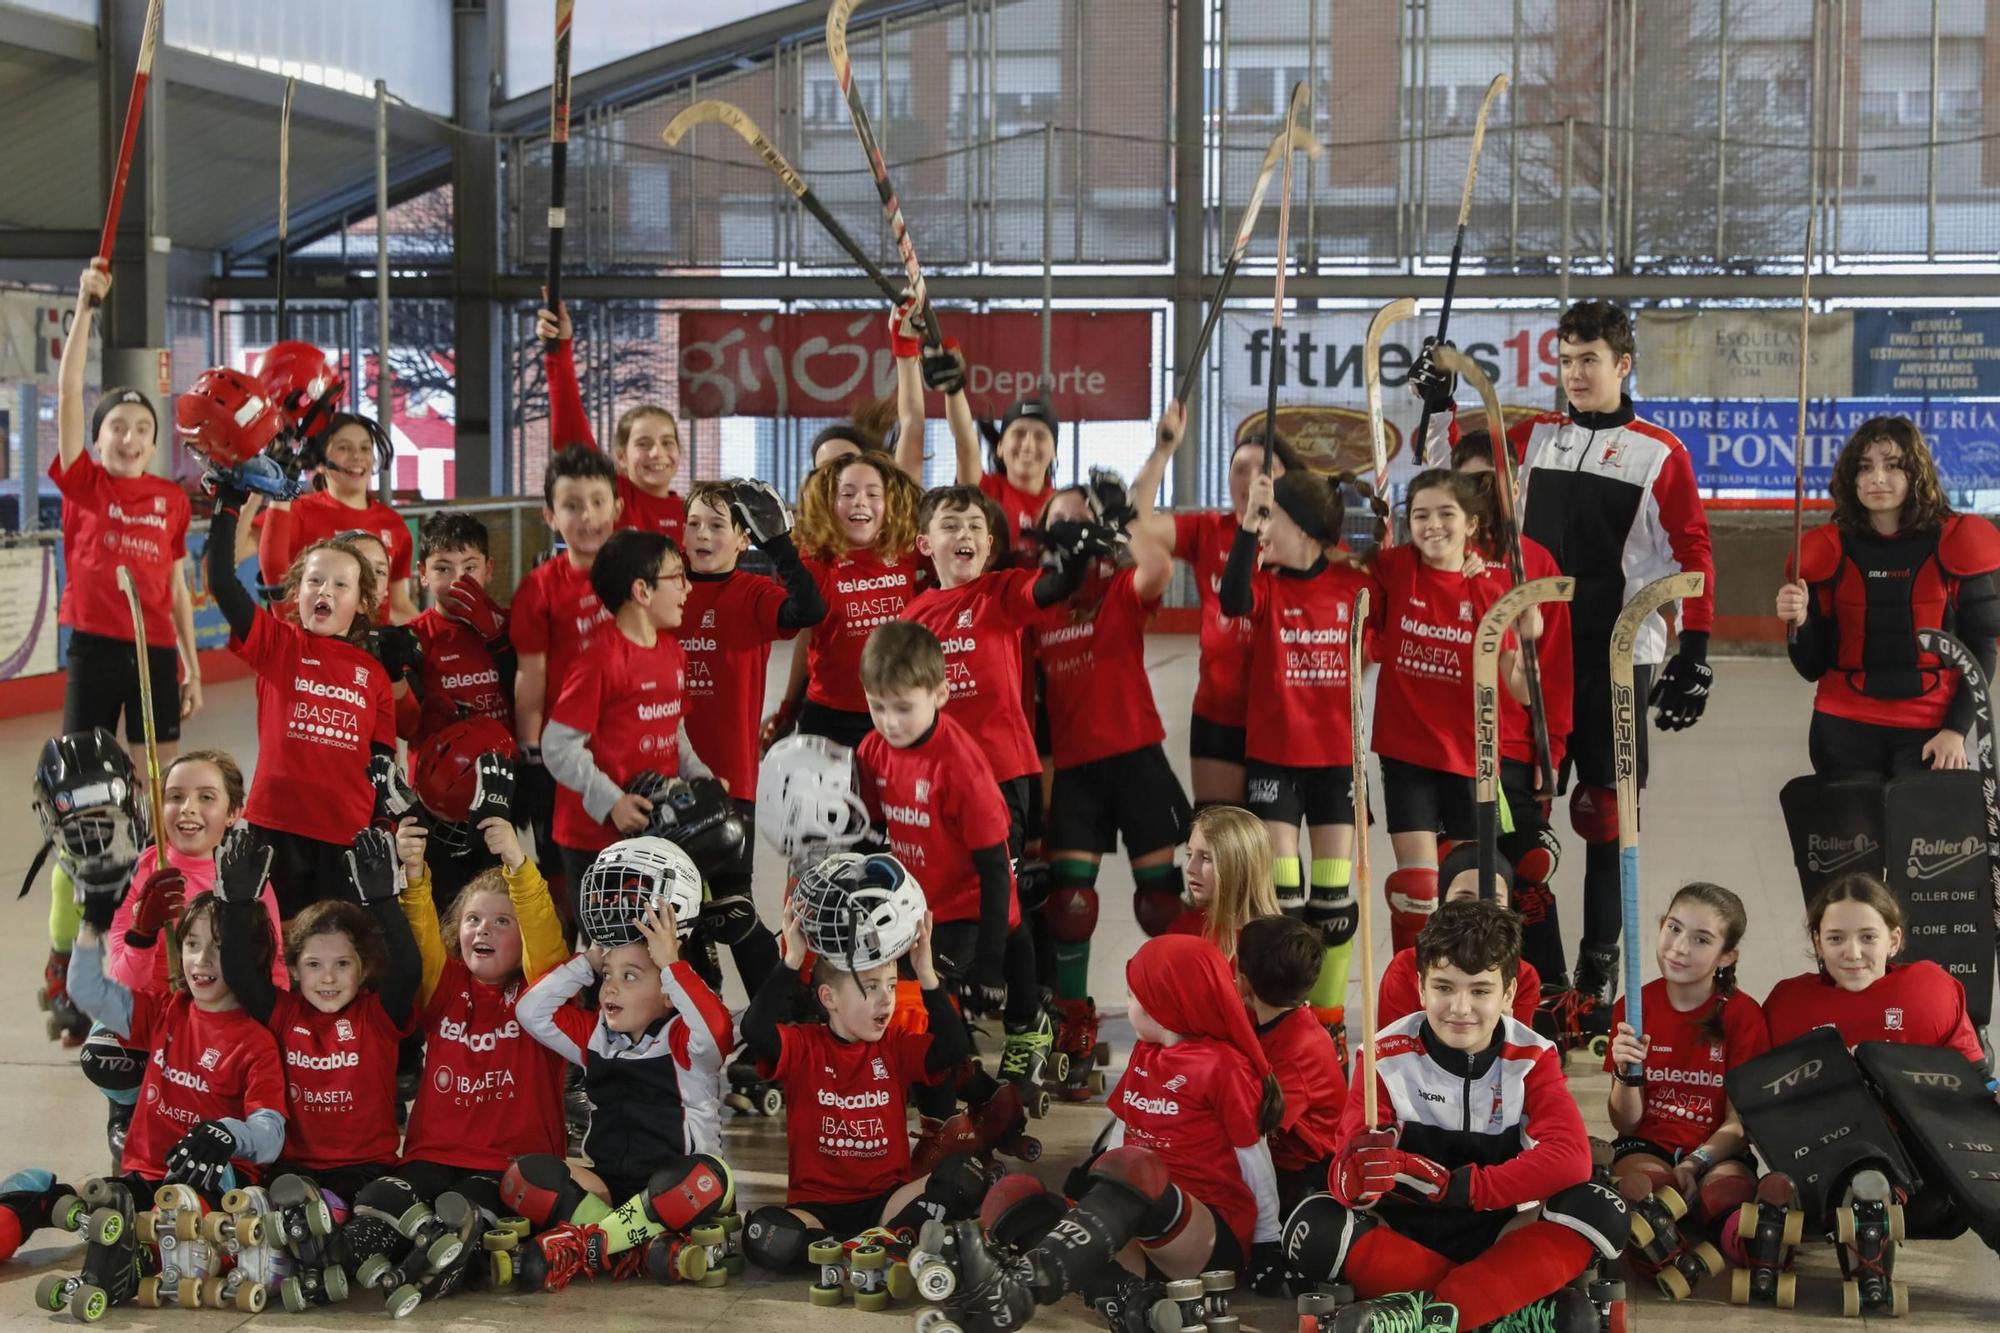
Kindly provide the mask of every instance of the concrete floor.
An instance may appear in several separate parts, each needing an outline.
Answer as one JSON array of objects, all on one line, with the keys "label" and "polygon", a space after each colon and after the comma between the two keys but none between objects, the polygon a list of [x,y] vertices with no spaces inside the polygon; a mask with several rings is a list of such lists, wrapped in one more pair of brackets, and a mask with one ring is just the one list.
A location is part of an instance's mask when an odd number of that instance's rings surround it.
[{"label": "concrete floor", "polygon": [[[1656,913],[1682,881],[1700,877],[1725,883],[1745,897],[1753,922],[1740,970],[1745,990],[1754,995],[1809,965],[1800,901],[1775,797],[1780,784],[1804,769],[1808,691],[1780,661],[1721,661],[1708,716],[1695,730],[1668,738],[1655,731],[1645,846],[1646,913]],[[0,1173],[24,1165],[44,1165],[73,1181],[104,1168],[102,1097],[75,1072],[73,1056],[46,1042],[31,1000],[45,952],[45,888],[0,909],[0,972],[14,1021],[0,1025],[0,1063],[10,1074],[0,1099]],[[418,1310],[411,1324],[451,1330],[497,1330],[531,1320],[604,1330],[758,1328],[775,1333],[817,1328],[903,1328],[914,1306],[883,1315],[821,1311],[805,1302],[806,1279],[776,1281],[754,1274],[716,1290],[585,1283],[552,1297],[465,1297]],[[1976,1240],[1905,1249],[1897,1269],[1914,1287],[1908,1328],[1943,1328],[2000,1316],[2000,1262]],[[0,771],[19,774],[19,795],[0,846],[0,884],[19,882],[36,842],[25,789],[36,751],[58,719],[41,716],[0,722]],[[45,1230],[0,1270],[0,1330],[68,1321],[33,1310],[32,1286],[45,1273],[71,1271],[80,1250],[70,1239]],[[1107,865],[1094,969],[1095,993],[1107,1007],[1123,1003],[1122,963],[1141,938],[1130,912],[1130,874],[1119,860]],[[1778,1320],[1727,1306],[1727,1286],[1717,1280],[1682,1305],[1669,1305],[1635,1282],[1628,1325],[1660,1330],[1770,1327]],[[784,1141],[779,1123],[746,1118],[726,1127],[729,1155],[749,1205],[775,1200],[782,1188]],[[1168,751],[1181,762],[1194,665],[1193,639],[1161,636],[1149,653],[1159,707],[1169,726]],[[230,683],[210,690],[208,711],[189,726],[188,743],[226,746],[249,766],[254,757],[254,699],[248,683]],[[1037,1126],[1046,1151],[1035,1172],[1053,1183],[1086,1148],[1106,1119],[1102,1108],[1061,1106]],[[1839,1289],[1831,1255],[1808,1253],[1801,1264],[1800,1309],[1782,1319],[1786,1326],[1839,1321]],[[105,1322],[123,1328],[223,1329],[251,1321],[237,1314],[146,1311],[127,1306],[113,1311]],[[293,1328],[356,1327],[384,1317],[372,1301],[358,1300],[312,1317],[267,1312],[256,1321]],[[1593,1132],[1603,1133],[1607,1079],[1576,1061],[1571,1082]],[[1270,1333],[1294,1326],[1288,1302],[1245,1300],[1244,1326]],[[1103,1324],[1073,1300],[1038,1315],[1037,1328],[1086,1330]],[[760,847],[759,893],[769,893],[782,868]],[[1566,899],[1565,920],[1572,940],[1580,923],[1579,909]],[[1376,835],[1374,863],[1391,865],[1386,836]],[[1386,914],[1378,912],[1378,956],[1386,956]],[[1130,1046],[1121,1023],[1108,1034],[1120,1053]],[[1582,855],[1571,841],[1572,867]]]}]

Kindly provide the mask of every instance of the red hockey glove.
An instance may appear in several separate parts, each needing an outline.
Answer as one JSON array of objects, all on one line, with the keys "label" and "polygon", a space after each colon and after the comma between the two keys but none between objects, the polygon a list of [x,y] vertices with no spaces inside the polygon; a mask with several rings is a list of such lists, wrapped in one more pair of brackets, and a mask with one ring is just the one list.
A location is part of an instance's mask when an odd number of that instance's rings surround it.
[{"label": "red hockey glove", "polygon": [[1335,1163],[1329,1183],[1336,1198],[1349,1207],[1368,1206],[1395,1187],[1397,1180],[1397,1162],[1402,1155],[1394,1147],[1396,1136],[1392,1129],[1358,1133],[1348,1141]]}]

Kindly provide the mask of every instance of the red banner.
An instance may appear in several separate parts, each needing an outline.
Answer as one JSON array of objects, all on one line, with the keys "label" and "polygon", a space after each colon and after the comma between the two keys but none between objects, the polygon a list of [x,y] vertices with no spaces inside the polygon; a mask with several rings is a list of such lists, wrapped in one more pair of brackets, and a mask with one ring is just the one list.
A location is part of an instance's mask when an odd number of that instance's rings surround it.
[{"label": "red banner", "polygon": [[[684,413],[700,418],[736,416],[826,418],[845,416],[859,400],[893,395],[896,381],[885,312],[829,311],[790,314],[752,311],[690,311],[680,314],[680,399]],[[1141,420],[1151,413],[1153,329],[1151,313],[1059,311],[1053,317],[1051,335],[1052,404],[1061,420]],[[961,339],[969,365],[968,392],[976,414],[997,418],[1013,402],[1036,395],[1041,366],[1041,316],[1033,311],[981,313],[941,312],[948,336]],[[931,394],[930,414],[943,415],[942,397]]]}]

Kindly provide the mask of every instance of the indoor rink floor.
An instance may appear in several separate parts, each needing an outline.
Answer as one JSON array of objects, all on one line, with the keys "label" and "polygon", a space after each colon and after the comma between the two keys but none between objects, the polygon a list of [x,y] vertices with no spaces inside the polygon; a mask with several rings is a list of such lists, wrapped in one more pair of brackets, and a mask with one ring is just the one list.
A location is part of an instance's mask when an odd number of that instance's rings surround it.
[{"label": "indoor rink floor", "polygon": [[[1719,881],[1743,895],[1753,921],[1740,968],[1745,991],[1760,997],[1776,980],[1809,967],[1801,905],[1776,799],[1781,783],[1804,769],[1809,691],[1781,661],[1721,660],[1707,716],[1695,729],[1671,737],[1655,732],[1642,854],[1647,914],[1657,913],[1678,884],[1693,877]],[[45,954],[46,876],[33,894],[8,906],[0,939],[0,996],[14,1021],[0,1023],[0,1061],[8,1073],[0,1104],[0,1171],[42,1164],[72,1182],[106,1167],[101,1096],[75,1071],[73,1055],[45,1041],[33,998]],[[809,1306],[806,1276],[776,1280],[754,1272],[719,1289],[582,1281],[554,1296],[459,1296],[411,1315],[411,1325],[465,1331],[517,1327],[530,1320],[594,1330],[705,1329],[908,1328],[915,1302],[881,1315]],[[1798,1310],[1781,1314],[1730,1308],[1726,1280],[1713,1280],[1686,1303],[1669,1305],[1640,1280],[1632,1282],[1628,1326],[1656,1330],[1842,1325],[1838,1276],[1831,1253],[1823,1248],[1802,1257]],[[1970,1238],[1905,1248],[1896,1271],[1912,1285],[1910,1329],[1956,1328],[2000,1317],[2000,1259]],[[12,773],[8,838],[0,848],[0,883],[17,883],[37,846],[27,789],[36,751],[58,719],[43,715],[0,722],[0,773]],[[0,1270],[0,1328],[47,1327],[70,1318],[36,1312],[31,1295],[38,1276],[72,1269],[81,1249],[71,1238],[43,1230]],[[1124,1003],[1121,963],[1141,938],[1131,916],[1129,873],[1120,859],[1108,864],[1093,964],[1098,1001],[1114,1011]],[[783,1127],[772,1120],[738,1119],[724,1129],[741,1196],[751,1206],[780,1199],[784,1162]],[[1157,636],[1149,643],[1149,662],[1171,753],[1182,768],[1195,662],[1193,638]],[[207,708],[189,727],[189,743],[225,746],[251,767],[255,740],[253,687],[246,680],[212,687]],[[1046,1149],[1035,1171],[1054,1184],[1106,1121],[1101,1106],[1061,1106],[1036,1126]],[[115,1308],[104,1322],[114,1328],[222,1329],[250,1321],[246,1315]],[[297,1317],[267,1310],[255,1322],[299,1329],[357,1328],[385,1317],[375,1300],[361,1295],[344,1306]],[[1594,1133],[1604,1133],[1607,1078],[1575,1059],[1570,1080]],[[1294,1327],[1290,1301],[1239,1301],[1243,1327],[1269,1333]],[[1060,1330],[1102,1329],[1102,1322],[1074,1299],[1038,1314],[1033,1327]],[[759,899],[773,918],[780,863],[760,849]],[[1572,872],[1560,877],[1571,938],[1580,922]],[[1387,958],[1386,912],[1376,911],[1378,968]],[[1376,867],[1391,865],[1385,834],[1372,843]],[[1121,1057],[1131,1038],[1120,1022],[1108,1034]],[[1564,828],[1574,869],[1582,856]]]}]

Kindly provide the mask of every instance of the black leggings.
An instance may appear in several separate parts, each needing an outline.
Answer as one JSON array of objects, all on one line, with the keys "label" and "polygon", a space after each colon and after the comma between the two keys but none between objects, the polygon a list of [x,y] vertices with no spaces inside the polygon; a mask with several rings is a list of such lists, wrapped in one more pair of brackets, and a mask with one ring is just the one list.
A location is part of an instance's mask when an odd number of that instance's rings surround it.
[{"label": "black leggings", "polygon": [[[126,741],[143,742],[144,732],[135,642],[72,630],[67,650],[63,729],[66,734],[101,727],[115,734],[122,713]],[[148,644],[149,680],[156,738],[162,742],[177,741],[181,733],[177,647]]]},{"label": "black leggings", "polygon": [[1937,728],[1911,728],[1861,722],[1817,711],[1812,714],[1808,739],[1810,759],[1815,773],[1826,776],[1873,776],[1885,781],[1904,774],[1921,771],[1926,767],[1922,749],[1937,733]]},{"label": "black leggings", "polygon": [[499,1189],[499,1172],[478,1171],[426,1161],[408,1161],[395,1168],[392,1173],[409,1183],[416,1194],[428,1203],[434,1203],[438,1196],[448,1191],[455,1191],[482,1210],[496,1217],[506,1216],[510,1211],[503,1205]]}]

